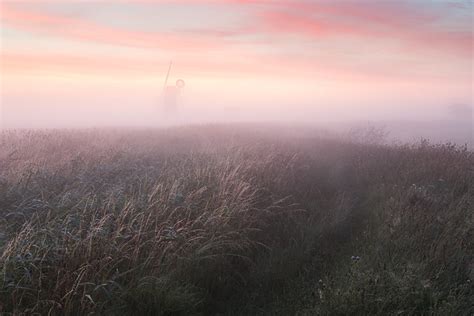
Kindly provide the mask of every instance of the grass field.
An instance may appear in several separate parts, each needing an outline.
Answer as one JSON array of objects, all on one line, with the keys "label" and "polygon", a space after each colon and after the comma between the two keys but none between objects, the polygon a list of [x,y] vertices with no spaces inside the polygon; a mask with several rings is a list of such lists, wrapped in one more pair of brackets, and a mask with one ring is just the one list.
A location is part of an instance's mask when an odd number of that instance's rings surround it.
[{"label": "grass field", "polygon": [[351,141],[322,134],[236,125],[181,127],[159,130],[75,130],[3,131],[0,137],[0,314],[101,315],[446,315],[474,315],[474,215],[474,157],[472,151],[452,144],[434,145],[426,141],[410,145],[386,145]]}]

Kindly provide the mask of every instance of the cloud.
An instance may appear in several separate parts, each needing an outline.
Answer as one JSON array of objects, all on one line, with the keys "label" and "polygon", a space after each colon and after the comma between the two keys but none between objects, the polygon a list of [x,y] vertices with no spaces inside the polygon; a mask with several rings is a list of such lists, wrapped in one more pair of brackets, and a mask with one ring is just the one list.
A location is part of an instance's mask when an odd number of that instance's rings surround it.
[{"label": "cloud", "polygon": [[315,40],[327,38],[341,38],[346,37],[376,40],[389,40],[396,41],[406,48],[424,50],[440,50],[450,53],[454,53],[466,57],[471,57],[473,40],[470,20],[465,18],[461,23],[462,29],[451,30],[449,27],[443,26],[446,18],[453,18],[448,14],[459,7],[446,6],[441,8],[422,7],[413,3],[403,2],[318,2],[314,3],[306,2],[299,2],[294,4],[282,3],[278,6],[260,12],[261,22],[261,28],[270,33],[285,34],[289,33],[307,37]]},{"label": "cloud", "polygon": [[[93,43],[102,43],[151,49],[152,54],[168,50],[171,54],[158,54],[149,59],[144,59],[138,55],[120,54],[85,56],[66,47],[63,54],[52,54],[45,52],[34,52],[27,54],[5,48],[2,57],[2,68],[15,72],[38,71],[72,73],[124,74],[145,76],[166,62],[163,56],[170,55],[185,69],[191,73],[217,76],[263,76],[268,75],[334,78],[426,78],[466,76],[465,62],[453,62],[452,56],[471,56],[472,32],[464,29],[466,21],[460,21],[461,28],[450,30],[441,25],[447,15],[450,19],[450,10],[460,10],[456,6],[443,13],[438,10],[421,8],[407,2],[368,2],[364,5],[354,2],[265,1],[259,0],[244,1],[224,0],[217,4],[222,10],[232,9],[226,5],[241,5],[250,8],[245,16],[235,23],[212,29],[203,24],[199,29],[195,28],[173,32],[147,32],[112,26],[84,18],[49,13],[39,10],[32,11],[10,4],[2,3],[2,21],[6,26]],[[453,55],[438,60],[430,53],[439,51]],[[217,2],[201,0],[180,0],[181,4]],[[311,45],[314,41],[329,44],[322,51]],[[365,47],[355,45],[352,39],[357,39]],[[352,49],[352,54],[346,54],[343,49]],[[294,42],[294,36],[304,41]],[[149,0],[151,4],[164,2]],[[395,45],[387,45],[387,41],[393,41]],[[374,55],[372,49],[382,52]],[[286,35],[291,35],[291,40],[287,41]]]},{"label": "cloud", "polygon": [[[243,0],[180,0],[171,2],[162,0],[130,0],[120,2],[129,2],[138,5],[159,5],[165,3],[172,3],[176,5],[197,4],[209,4],[221,10],[233,10],[236,6],[248,9],[245,16],[238,25],[229,25],[212,29],[206,28],[205,22],[200,28],[178,30],[174,32],[139,31],[116,27],[82,18],[76,18],[38,11],[25,10],[3,2],[1,20],[7,26],[84,41],[136,47],[191,51],[196,50],[203,51],[243,44],[267,44],[261,39],[247,37],[253,35],[283,37],[286,33],[314,40],[325,40],[350,38],[375,41],[391,41],[406,50],[429,51],[440,51],[466,57],[472,57],[472,13],[465,14],[463,20],[453,15],[457,12],[469,12],[466,8],[455,3],[437,6],[404,1],[394,2],[332,1],[334,2]],[[456,23],[456,28],[449,27],[450,23]]]},{"label": "cloud", "polygon": [[[337,56],[333,58],[326,58],[322,60],[306,57],[288,55],[282,56],[256,56],[250,57],[233,55],[220,58],[212,56],[189,56],[174,61],[180,72],[187,76],[193,76],[215,78],[237,77],[256,78],[285,78],[285,80],[303,79],[303,78],[326,81],[339,80],[392,81],[405,81],[452,80],[453,76],[460,78],[460,74],[440,66],[415,67],[414,63],[399,62],[395,61],[388,67],[382,67],[375,65],[344,63]],[[15,74],[40,77],[48,74],[56,76],[69,76],[82,75],[118,79],[127,81],[136,78],[144,78],[163,74],[166,70],[168,60],[140,57],[142,56],[114,56],[96,55],[92,56],[70,53],[24,53],[4,51],[0,54],[2,69],[8,76]]]},{"label": "cloud", "polygon": [[218,47],[222,44],[209,37],[181,34],[177,35],[172,33],[137,31],[114,27],[80,18],[69,17],[41,12],[18,9],[11,5],[2,2],[2,13],[0,17],[2,24],[14,28],[22,29],[35,33],[44,33],[63,37],[69,39],[74,39],[89,42],[147,48],[187,50],[205,50]]}]

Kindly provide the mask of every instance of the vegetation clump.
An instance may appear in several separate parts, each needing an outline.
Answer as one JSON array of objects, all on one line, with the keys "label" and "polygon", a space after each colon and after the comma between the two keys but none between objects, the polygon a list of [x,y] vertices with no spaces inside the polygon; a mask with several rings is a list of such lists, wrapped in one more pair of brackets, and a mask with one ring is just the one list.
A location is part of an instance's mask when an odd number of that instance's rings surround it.
[{"label": "vegetation clump", "polygon": [[0,139],[0,313],[189,315],[194,314],[321,314],[472,315],[474,267],[473,246],[473,153],[465,148],[450,144],[432,145],[425,141],[414,145],[386,145],[307,135],[301,136],[236,126],[231,127],[203,126],[161,130],[3,131]]}]

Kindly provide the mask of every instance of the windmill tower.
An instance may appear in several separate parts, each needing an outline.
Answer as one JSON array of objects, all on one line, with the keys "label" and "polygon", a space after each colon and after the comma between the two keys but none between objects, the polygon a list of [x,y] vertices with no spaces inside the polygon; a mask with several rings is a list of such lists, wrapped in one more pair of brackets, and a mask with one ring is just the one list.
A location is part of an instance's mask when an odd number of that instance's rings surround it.
[{"label": "windmill tower", "polygon": [[180,79],[176,81],[175,85],[168,85],[168,81],[170,74],[172,66],[172,61],[170,61],[163,88],[163,105],[164,105],[163,109],[165,113],[170,114],[176,113],[178,108],[181,91],[184,88],[185,84],[184,80]]}]

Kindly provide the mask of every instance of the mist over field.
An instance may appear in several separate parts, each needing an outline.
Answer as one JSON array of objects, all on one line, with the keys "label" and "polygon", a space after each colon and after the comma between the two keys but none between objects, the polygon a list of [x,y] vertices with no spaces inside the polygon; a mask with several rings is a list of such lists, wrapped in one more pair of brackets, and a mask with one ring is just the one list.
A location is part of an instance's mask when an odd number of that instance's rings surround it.
[{"label": "mist over field", "polygon": [[[156,110],[144,111],[135,110],[129,113],[121,112],[122,117],[108,113],[93,113],[85,111],[72,116],[70,112],[61,114],[58,110],[51,115],[43,111],[39,114],[29,118],[23,116],[11,117],[3,121],[3,129],[38,129],[51,128],[55,129],[70,128],[82,129],[87,128],[153,128],[160,129],[176,126],[218,124],[229,124],[250,123],[254,125],[269,126],[280,126],[284,128],[292,128],[301,131],[322,130],[332,134],[343,135],[350,134],[352,130],[374,126],[383,129],[388,133],[384,139],[386,143],[401,142],[407,142],[411,143],[426,139],[436,143],[445,143],[450,142],[474,148],[474,134],[472,116],[451,118],[449,114],[444,117],[429,119],[423,116],[419,118],[414,117],[394,119],[379,116],[372,119],[367,115],[346,118],[342,120],[341,115],[324,113],[317,113],[308,117],[308,111],[301,110],[300,114],[292,112],[255,113],[229,110],[220,112],[214,111],[205,114],[202,106],[200,112],[194,113],[190,112],[173,117],[160,117]],[[8,117],[11,113],[3,115]],[[301,113],[306,113],[306,117]]]},{"label": "mist over field", "polygon": [[0,315],[443,315],[474,315],[474,242],[473,15],[472,0],[353,1],[297,0],[124,0],[112,1],[6,0],[0,6]]},{"label": "mist over field", "polygon": [[[216,104],[209,102],[198,103],[185,91],[178,110],[170,116],[161,110],[163,103],[159,91],[154,98],[150,91],[148,98],[142,95],[127,97],[108,96],[98,95],[85,98],[48,98],[44,100],[28,95],[13,97],[6,96],[2,97],[3,115],[2,125],[4,129],[53,128],[98,128],[102,127],[127,128],[163,128],[174,126],[209,124],[231,124],[248,122],[255,124],[287,126],[305,129],[323,129],[333,133],[343,134],[364,126],[375,126],[386,129],[388,141],[415,142],[421,139],[428,139],[434,142],[452,142],[474,146],[473,114],[470,103],[450,104],[413,105],[413,109],[404,109],[393,102],[385,101],[380,105],[358,105],[349,99],[330,105],[326,103],[300,104],[297,100],[283,104],[277,99],[270,104],[247,100],[237,104],[231,100]],[[399,101],[408,103],[412,101]]]},{"label": "mist over field", "polygon": [[[332,4],[325,1],[249,1],[243,4],[233,0],[160,1],[127,1],[94,3],[84,2],[3,1],[1,14],[2,128],[156,127],[202,123],[252,122],[275,122],[349,129],[361,123],[385,124],[395,140],[410,141],[429,138],[436,142],[472,143],[472,70],[472,3],[468,1],[361,1],[341,1]],[[185,81],[173,116],[163,112],[167,88],[173,87],[179,78]]]}]

